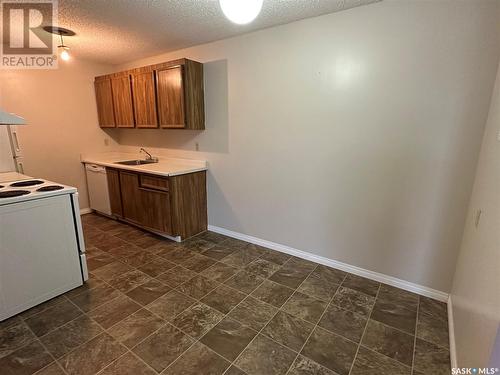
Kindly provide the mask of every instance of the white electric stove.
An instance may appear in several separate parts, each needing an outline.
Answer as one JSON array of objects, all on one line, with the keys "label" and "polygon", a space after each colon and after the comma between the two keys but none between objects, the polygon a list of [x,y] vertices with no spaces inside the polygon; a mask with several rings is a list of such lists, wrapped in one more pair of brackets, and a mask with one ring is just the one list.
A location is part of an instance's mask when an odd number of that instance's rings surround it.
[{"label": "white electric stove", "polygon": [[43,198],[44,197],[54,196],[66,194],[74,194],[78,192],[76,188],[40,179],[22,179],[24,180],[5,182],[0,182],[0,205],[4,205],[22,201],[26,201]]},{"label": "white electric stove", "polygon": [[81,285],[88,277],[85,255],[85,248],[78,201],[78,193],[76,188],[45,180],[21,175],[22,179],[10,181],[0,178],[0,321],[1,321]]}]

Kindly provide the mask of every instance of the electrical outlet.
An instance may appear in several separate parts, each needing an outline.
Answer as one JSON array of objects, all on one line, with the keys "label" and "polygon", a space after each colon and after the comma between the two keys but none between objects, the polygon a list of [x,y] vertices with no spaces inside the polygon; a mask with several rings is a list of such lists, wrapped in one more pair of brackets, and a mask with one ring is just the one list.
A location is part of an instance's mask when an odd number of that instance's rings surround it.
[{"label": "electrical outlet", "polygon": [[195,144],[195,150],[198,151],[199,151],[199,144],[197,141]]},{"label": "electrical outlet", "polygon": [[497,134],[497,141],[500,141],[500,129]]}]

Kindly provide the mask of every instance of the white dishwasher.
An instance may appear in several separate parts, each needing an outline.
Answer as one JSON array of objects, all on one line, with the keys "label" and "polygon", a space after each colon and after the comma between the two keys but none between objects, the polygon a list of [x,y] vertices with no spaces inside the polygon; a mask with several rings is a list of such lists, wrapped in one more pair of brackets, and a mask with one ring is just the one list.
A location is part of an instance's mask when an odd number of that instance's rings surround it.
[{"label": "white dishwasher", "polygon": [[101,213],[109,216],[112,214],[110,205],[109,194],[106,171],[105,167],[94,164],[85,164],[87,182],[90,204],[90,208]]}]

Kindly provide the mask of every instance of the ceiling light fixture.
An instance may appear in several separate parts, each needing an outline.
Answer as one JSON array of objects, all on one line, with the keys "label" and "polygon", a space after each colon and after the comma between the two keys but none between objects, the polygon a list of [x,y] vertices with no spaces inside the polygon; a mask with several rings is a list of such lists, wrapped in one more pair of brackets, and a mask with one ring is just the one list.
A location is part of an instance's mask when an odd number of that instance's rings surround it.
[{"label": "ceiling light fixture", "polygon": [[69,47],[65,45],[63,40],[63,36],[73,36],[77,34],[71,30],[54,26],[47,26],[42,28],[49,33],[55,34],[60,36],[60,45],[58,45],[59,54],[62,60],[67,61],[71,58],[71,57],[69,53]]},{"label": "ceiling light fixture", "polygon": [[261,10],[263,4],[263,0],[219,0],[220,6],[224,14],[228,19],[234,23],[243,25],[251,22],[257,17]]}]

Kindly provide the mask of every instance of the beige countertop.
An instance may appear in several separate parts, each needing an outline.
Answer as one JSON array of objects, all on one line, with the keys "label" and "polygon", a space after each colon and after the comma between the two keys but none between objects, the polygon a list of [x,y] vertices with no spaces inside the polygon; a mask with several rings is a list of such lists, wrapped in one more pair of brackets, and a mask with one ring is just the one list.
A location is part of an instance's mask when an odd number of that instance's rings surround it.
[{"label": "beige countertop", "polygon": [[207,162],[203,160],[197,160],[174,158],[168,158],[160,157],[158,163],[139,165],[126,165],[116,164],[116,162],[130,160],[145,159],[144,155],[132,153],[109,152],[90,155],[82,155],[81,157],[82,163],[89,164],[94,164],[102,166],[139,172],[163,176],[172,176],[190,173],[207,170]]}]

